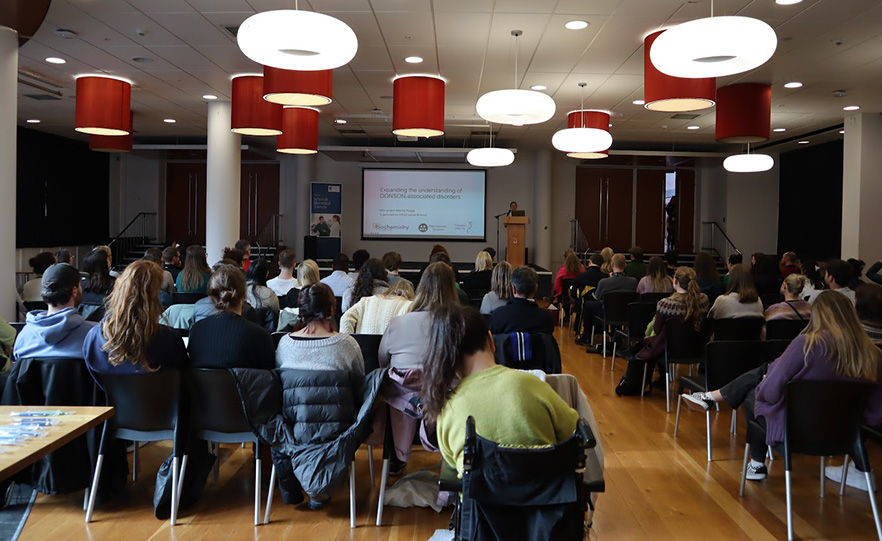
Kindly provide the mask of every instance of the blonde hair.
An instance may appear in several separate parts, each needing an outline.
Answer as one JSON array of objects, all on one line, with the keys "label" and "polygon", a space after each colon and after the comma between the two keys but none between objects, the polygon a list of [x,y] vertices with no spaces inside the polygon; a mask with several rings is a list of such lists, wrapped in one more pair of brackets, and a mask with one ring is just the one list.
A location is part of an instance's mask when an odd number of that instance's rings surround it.
[{"label": "blonde hair", "polygon": [[314,260],[308,259],[301,262],[297,269],[297,281],[300,288],[302,288],[316,283],[320,281],[320,272],[317,264]]},{"label": "blonde hair", "polygon": [[101,331],[106,341],[101,350],[107,352],[109,362],[115,366],[130,363],[145,371],[156,371],[149,363],[148,349],[160,326],[159,320],[163,312],[163,307],[159,299],[163,278],[163,271],[156,262],[142,260],[130,264],[116,281],[113,289],[107,299],[106,315],[101,324]]},{"label": "blonde hair", "polygon": [[[812,306],[811,318],[803,333],[806,337],[803,353],[807,355],[815,346],[819,346],[832,359],[837,375],[876,381],[879,358],[882,353],[865,332],[850,299],[843,294],[832,291],[823,291],[816,299]],[[823,334],[829,335],[830,341],[824,341]]]},{"label": "blonde hair", "polygon": [[672,286],[672,279],[667,273],[666,266],[663,259],[658,256],[654,256],[649,259],[647,274],[649,278],[651,288],[651,292],[658,293],[662,293],[668,291]]},{"label": "blonde hair", "polygon": [[806,276],[794,273],[789,275],[784,281],[784,284],[787,292],[794,296],[798,297],[802,292],[807,281]]},{"label": "blonde hair", "polygon": [[495,267],[491,276],[491,288],[497,295],[500,300],[507,300],[512,297],[511,278],[512,266],[506,261],[500,261]]},{"label": "blonde hair", "polygon": [[675,284],[686,291],[683,293],[676,292],[672,294],[671,299],[683,302],[686,307],[686,312],[683,318],[686,321],[692,321],[696,329],[699,328],[704,317],[704,311],[701,306],[703,298],[705,295],[701,293],[696,280],[696,274],[693,269],[686,267],[679,267],[675,272],[673,280]]},{"label": "blonde hair", "polygon": [[606,247],[601,250],[600,254],[603,258],[603,263],[601,266],[601,271],[609,275],[612,272],[611,261],[614,254],[613,248]]},{"label": "blonde hair", "polygon": [[413,301],[416,293],[411,282],[402,279],[397,281],[392,285],[383,293],[379,296],[386,298],[394,298],[398,297]]},{"label": "blonde hair", "polygon": [[480,251],[477,255],[475,262],[475,271],[481,271],[492,270],[493,266],[492,262],[492,258],[489,253],[485,251]]}]

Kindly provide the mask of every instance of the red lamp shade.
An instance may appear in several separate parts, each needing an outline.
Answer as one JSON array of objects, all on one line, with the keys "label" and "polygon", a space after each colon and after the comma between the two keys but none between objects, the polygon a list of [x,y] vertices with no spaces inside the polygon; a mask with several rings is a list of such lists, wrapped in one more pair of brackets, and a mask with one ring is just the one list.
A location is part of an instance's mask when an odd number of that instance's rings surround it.
[{"label": "red lamp shade", "polygon": [[128,135],[131,130],[131,114],[130,110],[131,94],[131,83],[119,79],[95,76],[85,76],[77,78],[76,87],[76,103],[75,126],[76,131],[93,135],[116,136]]},{"label": "red lamp shade", "polygon": [[567,122],[568,120],[568,128],[591,128],[609,131],[610,115],[608,112],[595,110],[576,110],[568,113]]},{"label": "red lamp shade", "polygon": [[235,77],[232,82],[232,96],[231,127],[232,131],[243,135],[264,136],[270,136],[282,133],[282,106],[263,100],[263,76],[246,75]]},{"label": "red lamp shade", "polygon": [[717,92],[716,131],[716,137],[717,141],[729,143],[754,143],[766,141],[770,138],[771,128],[771,85],[752,83],[739,83],[720,88]]},{"label": "red lamp shade", "polygon": [[316,154],[318,145],[318,126],[319,114],[317,110],[312,108],[293,106],[295,107],[285,107],[283,111],[283,133],[277,137],[277,151],[282,153],[295,154]]},{"label": "red lamp shade", "polygon": [[126,153],[132,151],[133,143],[133,139],[131,134],[123,136],[112,136],[90,135],[89,142],[89,149],[96,151],[114,153]]},{"label": "red lamp shade", "polygon": [[647,36],[644,41],[644,106],[647,110],[666,112],[681,112],[703,110],[714,106],[715,88],[716,83],[715,78],[688,78],[672,77],[658,70],[653,64],[650,58],[650,50],[653,43],[664,31],[659,31]]},{"label": "red lamp shade", "polygon": [[397,135],[421,137],[432,137],[444,134],[445,97],[445,82],[440,78],[425,76],[403,76],[395,79],[393,89],[393,133]]},{"label": "red lamp shade", "polygon": [[266,101],[284,105],[319,106],[332,103],[333,70],[311,71],[300,71],[281,69],[264,65],[263,97]]}]

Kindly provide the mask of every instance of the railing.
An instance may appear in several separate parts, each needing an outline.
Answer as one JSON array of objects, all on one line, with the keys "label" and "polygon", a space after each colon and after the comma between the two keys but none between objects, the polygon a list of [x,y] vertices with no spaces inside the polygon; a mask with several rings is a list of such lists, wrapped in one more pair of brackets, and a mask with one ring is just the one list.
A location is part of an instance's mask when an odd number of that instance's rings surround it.
[{"label": "railing", "polygon": [[720,224],[714,221],[701,221],[702,229],[702,250],[715,252],[725,263],[731,254],[740,254],[742,253],[734,244],[720,225]]},{"label": "railing", "polygon": [[281,220],[284,214],[274,214],[264,223],[255,239],[255,245],[261,247],[278,246],[281,241],[280,235],[281,233]]},{"label": "railing", "polygon": [[587,263],[588,252],[590,248],[588,241],[584,234],[580,223],[578,219],[571,219],[571,239],[570,248],[578,255],[585,265]]},{"label": "railing", "polygon": [[[148,238],[148,231],[154,232],[156,227],[148,227],[148,220],[157,216],[157,212],[139,212],[108,244],[112,251],[114,262],[122,262],[127,253],[138,244],[143,243]],[[140,236],[133,235],[139,231],[139,227],[135,225],[137,221],[140,228]],[[130,236],[124,236],[130,232]]]}]

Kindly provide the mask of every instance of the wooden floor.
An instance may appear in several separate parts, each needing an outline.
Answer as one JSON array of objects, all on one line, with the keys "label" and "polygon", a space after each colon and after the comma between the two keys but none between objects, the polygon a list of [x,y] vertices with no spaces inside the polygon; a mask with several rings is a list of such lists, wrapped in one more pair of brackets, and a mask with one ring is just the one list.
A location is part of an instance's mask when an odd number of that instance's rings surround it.
[{"label": "wooden floor", "polygon": [[[714,462],[706,461],[704,416],[687,410],[682,417],[678,438],[673,437],[674,413],[666,414],[664,396],[657,391],[645,397],[618,398],[613,391],[626,366],[620,359],[610,373],[610,360],[587,354],[566,335],[558,337],[562,351],[564,372],[575,374],[588,397],[598,421],[605,453],[606,493],[598,498],[592,539],[786,539],[785,498],[783,460],[777,459],[770,465],[770,478],[760,483],[749,482],[744,499],[737,496],[744,445],[742,420],[737,437],[729,434],[731,414],[728,409],[712,414]],[[250,450],[223,445],[219,483],[207,486],[199,505],[182,515],[177,526],[155,519],[152,513],[153,473],[170,448],[156,443],[142,449],[142,476],[131,488],[132,503],[96,508],[93,524],[83,525],[82,494],[38,497],[21,538],[38,540],[91,539],[95,540],[128,539],[314,539],[427,540],[436,529],[447,527],[450,513],[421,509],[386,508],[383,528],[374,526],[378,490],[369,486],[366,451],[360,451],[356,462],[358,526],[351,531],[348,518],[348,491],[342,488],[325,511],[308,511],[305,506],[284,506],[277,494],[271,524],[253,527],[253,468]],[[826,499],[819,499],[818,458],[797,457],[793,476],[795,532],[800,539],[874,539],[875,529],[866,493],[849,487],[844,497],[838,496],[838,485],[827,482]],[[439,458],[426,452],[416,452],[407,470],[432,466]],[[870,443],[871,462],[881,464],[882,450]],[[841,464],[840,457],[830,463]]]}]

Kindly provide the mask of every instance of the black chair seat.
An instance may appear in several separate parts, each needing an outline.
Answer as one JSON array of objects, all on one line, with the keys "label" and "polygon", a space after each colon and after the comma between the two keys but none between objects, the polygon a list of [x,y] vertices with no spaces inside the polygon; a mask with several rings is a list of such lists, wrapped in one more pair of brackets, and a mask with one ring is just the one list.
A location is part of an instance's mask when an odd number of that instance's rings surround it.
[{"label": "black chair seat", "polygon": [[688,390],[692,392],[707,392],[704,377],[700,376],[682,376],[679,381],[679,391],[681,395],[684,390]]},{"label": "black chair seat", "polygon": [[781,339],[792,340],[801,333],[808,323],[808,320],[791,320],[779,319],[766,322],[766,340]]}]

